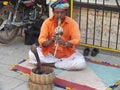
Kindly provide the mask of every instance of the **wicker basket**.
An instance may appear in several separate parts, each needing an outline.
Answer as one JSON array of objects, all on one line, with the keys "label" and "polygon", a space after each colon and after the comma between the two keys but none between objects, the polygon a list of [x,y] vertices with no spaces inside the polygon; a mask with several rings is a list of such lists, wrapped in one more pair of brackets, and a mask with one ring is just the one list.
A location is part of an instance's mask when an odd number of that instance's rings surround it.
[{"label": "wicker basket", "polygon": [[30,76],[30,80],[35,83],[38,84],[44,85],[45,84],[52,84],[54,80],[55,76],[55,74],[53,68],[46,66],[42,66],[41,69],[43,71],[50,71],[50,73],[46,74],[38,74],[34,73],[34,72],[36,68],[32,69]]},{"label": "wicker basket", "polygon": [[33,83],[29,78],[28,82],[28,86],[29,90],[52,90],[52,84],[50,84],[42,85]]}]

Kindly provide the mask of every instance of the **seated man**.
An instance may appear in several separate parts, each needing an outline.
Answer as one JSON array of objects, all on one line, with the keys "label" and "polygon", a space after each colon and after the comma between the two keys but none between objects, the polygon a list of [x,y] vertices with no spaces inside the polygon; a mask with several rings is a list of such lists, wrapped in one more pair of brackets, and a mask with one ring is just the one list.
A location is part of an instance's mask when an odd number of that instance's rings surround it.
[{"label": "seated man", "polygon": [[[80,32],[78,24],[71,18],[66,15],[68,10],[69,4],[67,0],[51,0],[50,3],[49,3],[53,11],[53,15],[54,16],[50,17],[44,21],[41,27],[41,32],[38,39],[39,45],[39,47],[37,47],[37,51],[42,64],[43,65],[52,66],[54,67],[63,69],[68,70],[80,70],[85,68],[86,67],[86,63],[83,55],[79,53],[77,49],[76,49],[80,42]],[[37,63],[36,58],[31,50],[29,52],[30,63],[36,64]]]}]

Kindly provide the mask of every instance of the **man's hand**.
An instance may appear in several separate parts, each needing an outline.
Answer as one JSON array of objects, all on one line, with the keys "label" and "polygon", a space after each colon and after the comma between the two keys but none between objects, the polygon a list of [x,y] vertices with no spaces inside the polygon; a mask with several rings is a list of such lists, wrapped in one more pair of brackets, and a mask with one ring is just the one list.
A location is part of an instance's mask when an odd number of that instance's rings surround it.
[{"label": "man's hand", "polygon": [[66,47],[71,47],[72,49],[73,44],[69,42],[66,42],[62,45]]},{"label": "man's hand", "polygon": [[54,38],[51,38],[51,39],[44,42],[43,42],[42,46],[45,47],[49,46],[50,45],[54,42]]},{"label": "man's hand", "polygon": [[53,35],[54,42],[62,45],[65,47],[72,47],[73,45],[73,44],[63,40],[59,35],[55,35],[54,37]]},{"label": "man's hand", "polygon": [[51,39],[46,41],[42,44],[44,48],[45,47],[46,47],[52,44],[52,43],[64,45],[62,46],[66,47],[72,47],[73,45],[73,44],[67,41],[64,41],[61,37],[60,35],[54,35]]}]

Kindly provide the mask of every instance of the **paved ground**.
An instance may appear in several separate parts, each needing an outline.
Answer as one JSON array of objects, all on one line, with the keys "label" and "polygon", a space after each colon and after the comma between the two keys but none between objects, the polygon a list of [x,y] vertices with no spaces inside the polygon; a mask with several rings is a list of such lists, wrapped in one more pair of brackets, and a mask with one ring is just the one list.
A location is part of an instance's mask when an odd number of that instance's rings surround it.
[{"label": "paved ground", "polygon": [[[18,37],[11,43],[6,45],[0,44],[0,90],[29,90],[27,86],[28,77],[24,76],[25,75],[20,75],[20,74],[9,70],[9,67],[14,64],[16,64],[21,60],[27,57],[28,57],[28,52],[30,48],[30,45],[25,45],[24,42],[24,37]],[[62,90],[64,89],[60,89],[56,87],[54,87],[53,90]]]},{"label": "paved ground", "polygon": [[27,45],[24,45],[24,38],[22,37],[17,37],[12,43],[5,45],[0,44],[0,90],[28,90],[27,88],[26,81],[28,80],[26,76],[20,75],[17,73],[13,72],[8,69],[10,66],[10,65],[18,63],[18,62],[27,56],[29,48],[31,47]]},{"label": "paved ground", "polygon": [[[21,75],[17,73],[13,72],[8,69],[12,64],[16,64],[17,63],[24,58],[26,58],[28,56],[28,52],[30,47],[30,45],[25,45],[24,42],[24,37],[18,37],[11,43],[6,45],[0,44],[0,90],[28,90],[27,85],[27,83],[28,77]],[[108,53],[104,52],[106,53],[101,53],[99,54],[95,57],[87,56],[93,59],[101,60],[116,64],[120,64],[120,58],[119,60],[120,53],[117,53],[117,57],[116,55],[112,56],[114,55],[109,53],[111,52]],[[54,90],[59,90],[59,89],[55,87]],[[83,52],[80,49],[81,53]],[[61,88],[60,90],[62,90]]]}]

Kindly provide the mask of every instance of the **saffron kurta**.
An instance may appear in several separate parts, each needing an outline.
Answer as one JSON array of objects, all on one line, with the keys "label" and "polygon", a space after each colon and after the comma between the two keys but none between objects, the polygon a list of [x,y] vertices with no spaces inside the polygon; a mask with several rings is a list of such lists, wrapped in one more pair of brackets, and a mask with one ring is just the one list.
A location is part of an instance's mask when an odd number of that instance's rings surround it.
[{"label": "saffron kurta", "polygon": [[[67,15],[64,20],[61,25],[61,26],[63,29],[63,35],[61,37],[62,39],[73,44],[73,47],[72,48],[68,47],[65,47],[61,45],[58,45],[58,47],[56,55],[57,58],[65,58],[71,56],[74,52],[77,46],[79,45],[80,41],[80,32],[79,28],[77,24],[73,19],[68,17]],[[52,37],[55,33],[55,29],[57,26],[54,16],[52,17],[51,17],[45,20],[41,27],[41,30],[40,35],[38,39],[38,41],[42,50],[43,55],[45,55],[45,56],[49,53],[53,54],[54,56],[55,48],[55,43],[52,44],[47,47],[43,48],[45,47],[42,47],[42,43],[52,38]]]}]

